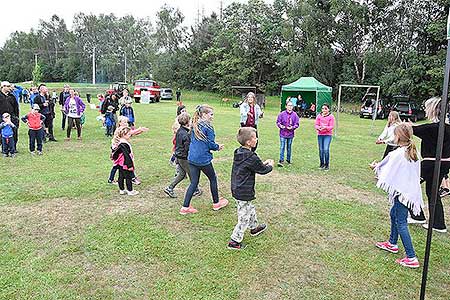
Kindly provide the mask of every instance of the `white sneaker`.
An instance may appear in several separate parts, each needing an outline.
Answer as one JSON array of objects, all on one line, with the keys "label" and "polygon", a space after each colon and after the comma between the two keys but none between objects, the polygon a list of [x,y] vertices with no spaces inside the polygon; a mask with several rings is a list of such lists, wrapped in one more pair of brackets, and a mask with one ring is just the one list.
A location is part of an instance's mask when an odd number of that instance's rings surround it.
[{"label": "white sneaker", "polygon": [[139,192],[135,190],[131,190],[133,191],[126,191],[128,195],[129,196],[133,196],[139,194]]},{"label": "white sneaker", "polygon": [[416,220],[410,217],[407,218],[407,223],[410,224],[425,224],[426,222],[426,220]]},{"label": "white sneaker", "polygon": [[126,193],[125,190],[119,190],[119,194],[122,195],[124,195]]},{"label": "white sneaker", "polygon": [[[441,233],[446,233],[447,231],[447,229],[445,228],[443,229],[431,228],[435,231]],[[422,227],[428,230],[429,225],[427,224],[423,224]]]}]

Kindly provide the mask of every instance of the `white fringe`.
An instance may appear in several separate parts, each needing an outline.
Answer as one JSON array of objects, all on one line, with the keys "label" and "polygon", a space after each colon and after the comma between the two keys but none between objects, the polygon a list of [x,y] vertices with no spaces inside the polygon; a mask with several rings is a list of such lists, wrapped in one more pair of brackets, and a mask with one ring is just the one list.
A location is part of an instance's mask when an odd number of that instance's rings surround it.
[{"label": "white fringe", "polygon": [[413,201],[407,198],[402,194],[400,193],[393,187],[384,182],[377,182],[377,187],[380,188],[385,191],[389,194],[389,199],[392,206],[395,197],[391,197],[397,195],[398,195],[399,202],[401,203],[410,209],[412,209],[414,215],[419,215],[421,211],[421,205],[420,203],[416,203]]}]

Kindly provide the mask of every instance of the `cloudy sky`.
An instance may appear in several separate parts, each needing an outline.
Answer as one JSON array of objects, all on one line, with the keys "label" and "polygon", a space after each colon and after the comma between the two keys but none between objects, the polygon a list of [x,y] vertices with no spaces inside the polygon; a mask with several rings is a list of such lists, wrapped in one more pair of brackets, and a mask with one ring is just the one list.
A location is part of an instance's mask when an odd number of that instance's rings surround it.
[{"label": "cloudy sky", "polygon": [[[129,14],[141,18],[147,17],[154,18],[160,7],[167,3],[173,7],[178,7],[185,16],[185,25],[193,24],[197,16],[198,12],[208,15],[214,11],[219,12],[221,1],[225,7],[233,2],[248,2],[244,0],[174,0],[170,1],[166,0],[111,0],[107,1],[103,0],[50,0],[28,1],[17,0],[19,1],[8,2],[8,11],[3,7],[0,19],[0,47],[3,46],[10,34],[15,31],[20,31],[29,32],[31,28],[37,28],[40,19],[48,21],[51,16],[55,14],[63,18],[71,30],[73,16],[78,12],[98,14],[102,13],[107,14],[112,13],[120,17]],[[266,2],[271,3],[274,1],[266,0]]]}]

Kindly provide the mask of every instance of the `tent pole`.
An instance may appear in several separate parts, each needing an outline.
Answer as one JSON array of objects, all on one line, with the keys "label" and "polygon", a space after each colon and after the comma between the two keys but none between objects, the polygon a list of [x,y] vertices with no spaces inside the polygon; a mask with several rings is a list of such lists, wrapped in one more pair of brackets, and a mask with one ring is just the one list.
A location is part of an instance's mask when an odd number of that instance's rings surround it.
[{"label": "tent pole", "polygon": [[435,209],[438,191],[440,184],[439,179],[441,164],[442,153],[445,127],[445,119],[447,115],[448,90],[449,86],[450,64],[450,38],[449,33],[450,25],[450,14],[449,19],[447,33],[447,52],[442,99],[441,98],[439,125],[436,153],[432,186],[432,190],[430,202],[430,206],[428,227],[426,244],[423,267],[421,287],[420,296],[420,300],[425,300],[426,287],[430,254],[431,250],[432,232],[432,228],[434,223]]}]

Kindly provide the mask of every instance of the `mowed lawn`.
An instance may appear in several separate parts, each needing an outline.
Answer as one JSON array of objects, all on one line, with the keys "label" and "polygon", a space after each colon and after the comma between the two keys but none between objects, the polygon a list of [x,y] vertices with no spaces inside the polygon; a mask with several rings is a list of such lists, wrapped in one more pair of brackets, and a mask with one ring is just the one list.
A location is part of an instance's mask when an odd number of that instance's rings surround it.
[{"label": "mowed lawn", "polygon": [[[384,147],[374,143],[386,120],[374,122],[349,115],[341,115],[338,136],[331,143],[331,164],[329,173],[319,170],[317,143],[312,119],[302,119],[293,144],[293,164],[257,178],[255,205],[259,220],[268,224],[270,229],[262,235],[254,238],[247,235],[244,240],[249,246],[241,252],[227,250],[226,245],[237,219],[234,203],[217,212],[212,211],[207,179],[202,175],[201,186],[206,192],[193,200],[193,205],[200,210],[196,215],[182,216],[178,214],[188,182],[184,181],[176,189],[177,199],[169,199],[162,191],[176,171],[168,163],[171,151],[171,127],[176,111],[175,100],[154,104],[134,104],[138,126],[149,126],[150,131],[132,139],[138,174],[143,183],[135,188],[141,193],[133,197],[119,195],[117,187],[106,183],[111,164],[109,157],[110,139],[105,137],[95,110],[87,109],[87,122],[83,129],[83,141],[64,142],[59,111],[55,121],[56,143],[45,143],[43,157],[29,155],[25,124],[21,124],[18,157],[0,160],[2,170],[0,208],[0,299],[285,299],[418,299],[422,271],[402,268],[394,263],[395,259],[404,256],[403,246],[397,256],[374,248],[374,242],[388,239],[390,225],[388,216],[389,204],[384,193],[376,189],[373,173],[368,169],[368,163],[383,156]],[[183,96],[189,112],[193,112],[196,104],[208,102],[215,107],[214,125],[218,142],[226,144],[223,151],[214,153],[214,166],[218,175],[220,194],[231,200],[230,179],[233,151],[238,146],[235,136],[239,123],[239,110],[220,103],[221,95],[185,92]],[[434,234],[426,299],[450,299],[450,239],[448,234]],[[261,158],[279,160],[279,139],[275,121],[279,110],[276,97],[272,97],[259,126],[259,142],[258,153]],[[421,227],[411,226],[410,230],[419,259],[423,262],[426,233]],[[450,224],[450,203],[447,197],[444,202],[447,223]],[[24,105],[20,108],[25,113],[29,106]]]}]

